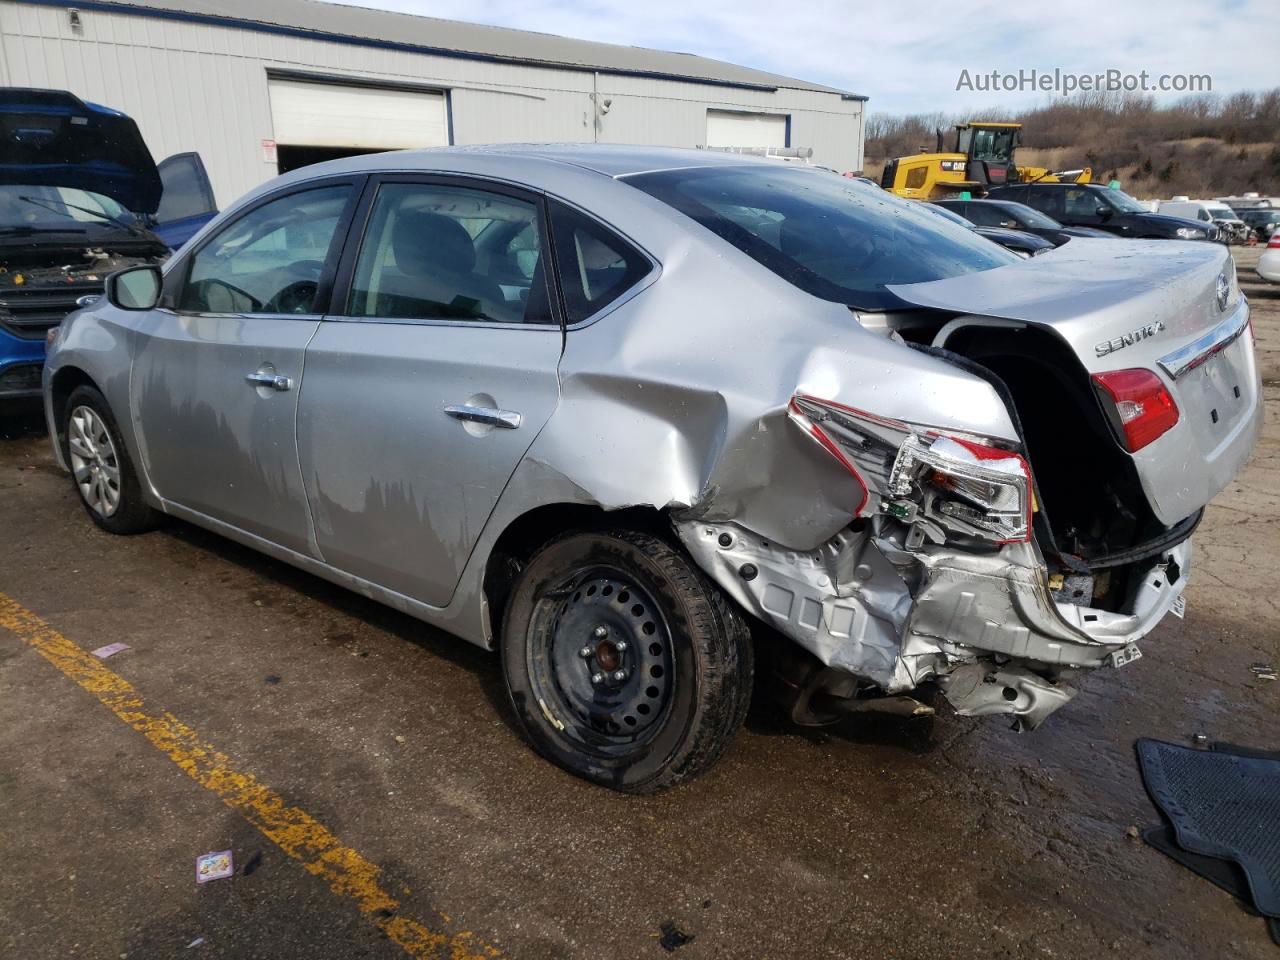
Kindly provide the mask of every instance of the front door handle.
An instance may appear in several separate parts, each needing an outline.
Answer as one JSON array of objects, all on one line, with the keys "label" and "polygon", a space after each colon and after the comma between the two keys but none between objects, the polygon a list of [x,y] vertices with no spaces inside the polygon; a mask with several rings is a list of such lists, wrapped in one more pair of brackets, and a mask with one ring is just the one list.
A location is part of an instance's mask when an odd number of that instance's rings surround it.
[{"label": "front door handle", "polygon": [[245,381],[256,387],[262,387],[282,392],[290,389],[292,384],[290,378],[278,374],[262,372],[256,372],[245,376]]},{"label": "front door handle", "polygon": [[449,406],[443,409],[446,414],[458,420],[490,425],[506,429],[518,429],[523,421],[520,412],[489,407],[462,404]]}]

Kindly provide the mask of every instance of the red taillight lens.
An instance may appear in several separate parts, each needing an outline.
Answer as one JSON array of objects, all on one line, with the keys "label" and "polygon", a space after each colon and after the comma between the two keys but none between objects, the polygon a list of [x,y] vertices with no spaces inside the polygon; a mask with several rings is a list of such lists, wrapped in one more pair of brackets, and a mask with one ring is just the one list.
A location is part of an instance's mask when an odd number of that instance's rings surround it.
[{"label": "red taillight lens", "polygon": [[1126,447],[1131,452],[1136,452],[1154,441],[1177,423],[1179,414],[1175,401],[1158,376],[1149,369],[1133,368],[1093,375],[1093,380],[1111,399],[1118,424],[1123,432]]},{"label": "red taillight lens", "polygon": [[976,537],[1004,544],[1029,540],[1033,500],[1030,468],[1020,455],[973,437],[950,435],[941,431],[872,414],[832,401],[797,393],[790,403],[789,417],[841,464],[858,483],[856,515],[863,515],[874,494],[873,513],[882,513],[910,524],[920,524],[925,535],[937,544],[949,536]]},{"label": "red taillight lens", "polygon": [[789,405],[789,414],[792,420],[798,424],[844,467],[857,482],[858,490],[856,496],[857,504],[854,510],[854,516],[861,516],[868,502],[870,490],[857,467],[842,448],[814,418],[816,403],[809,398],[796,395]]},{"label": "red taillight lens", "polygon": [[1267,245],[1269,249],[1280,249],[1280,231],[1277,231],[1270,239]]}]

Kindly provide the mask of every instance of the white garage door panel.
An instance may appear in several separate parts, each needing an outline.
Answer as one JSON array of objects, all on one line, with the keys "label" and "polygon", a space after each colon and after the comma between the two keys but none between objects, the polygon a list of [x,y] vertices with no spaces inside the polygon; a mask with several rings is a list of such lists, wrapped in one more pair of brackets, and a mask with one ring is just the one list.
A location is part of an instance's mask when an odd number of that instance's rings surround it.
[{"label": "white garage door panel", "polygon": [[396,149],[448,145],[447,107],[444,93],[381,89],[377,88],[287,81],[271,79],[269,85],[274,133],[277,143],[297,145]]},{"label": "white garage door panel", "polygon": [[767,147],[782,148],[786,146],[786,135],[787,119],[786,115],[707,110],[707,147]]}]

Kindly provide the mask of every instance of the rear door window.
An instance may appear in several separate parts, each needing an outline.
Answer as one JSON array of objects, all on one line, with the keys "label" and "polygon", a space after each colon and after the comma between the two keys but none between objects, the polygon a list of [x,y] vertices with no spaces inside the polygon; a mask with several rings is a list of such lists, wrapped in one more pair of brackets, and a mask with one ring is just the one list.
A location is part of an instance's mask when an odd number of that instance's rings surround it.
[{"label": "rear door window", "polygon": [[1061,220],[1065,214],[1062,203],[1063,192],[1055,188],[1032,189],[1027,190],[1021,202],[1054,218]]},{"label": "rear door window", "polygon": [[651,271],[652,263],[626,240],[596,221],[564,205],[552,202],[551,213],[559,276],[566,312],[566,323],[573,324],[588,319],[615,301],[633,287]]},{"label": "rear door window", "polygon": [[444,320],[521,324],[554,322],[549,303],[542,250],[541,221],[537,205],[530,199],[465,186],[421,182],[381,183],[369,213],[368,222],[356,261],[346,311],[352,317],[416,320]]},{"label": "rear door window", "polygon": [[1063,191],[1054,191],[1060,194],[1064,194],[1065,214],[1068,218],[1076,220],[1089,219],[1097,219],[1099,207],[1104,206],[1103,201],[1090,190],[1078,188],[1070,188]]}]

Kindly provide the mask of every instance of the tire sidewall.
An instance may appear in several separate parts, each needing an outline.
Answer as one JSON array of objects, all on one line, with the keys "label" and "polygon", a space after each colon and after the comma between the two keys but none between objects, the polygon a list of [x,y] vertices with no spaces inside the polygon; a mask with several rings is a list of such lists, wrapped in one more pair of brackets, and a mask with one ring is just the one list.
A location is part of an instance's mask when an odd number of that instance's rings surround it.
[{"label": "tire sidewall", "polygon": [[[544,756],[575,774],[616,789],[636,791],[662,775],[687,749],[703,708],[703,679],[701,658],[695,653],[711,639],[695,635],[695,619],[669,576],[644,550],[630,541],[610,534],[583,533],[569,535],[548,545],[532,557],[508,601],[501,639],[503,668],[513,707],[527,736]],[[617,758],[596,755],[559,733],[543,711],[528,675],[528,632],[535,606],[546,589],[564,580],[567,571],[593,566],[613,567],[635,579],[663,609],[668,628],[673,668],[671,699],[666,706],[657,735]]]},{"label": "tire sidewall", "polygon": [[116,460],[120,473],[120,502],[115,512],[109,517],[101,515],[86,502],[73,477],[76,496],[92,520],[101,528],[111,533],[126,534],[140,532],[154,526],[157,515],[143,499],[140,484],[129,453],[110,407],[102,393],[93,386],[82,384],[72,391],[63,408],[61,445],[66,462],[70,466],[70,421],[72,412],[79,406],[89,407],[102,419],[115,450]]}]

